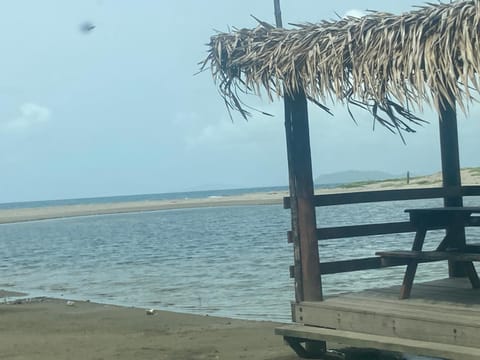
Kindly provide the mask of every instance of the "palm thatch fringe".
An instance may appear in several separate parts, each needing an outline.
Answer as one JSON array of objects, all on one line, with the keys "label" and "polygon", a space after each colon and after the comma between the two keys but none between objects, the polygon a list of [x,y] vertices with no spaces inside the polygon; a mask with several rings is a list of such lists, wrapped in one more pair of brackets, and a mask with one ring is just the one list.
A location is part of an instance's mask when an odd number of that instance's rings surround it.
[{"label": "palm thatch fringe", "polygon": [[203,70],[209,67],[228,108],[238,110],[246,118],[249,114],[241,100],[241,93],[252,93],[260,95],[264,90],[271,100],[274,96],[294,95],[299,88],[303,88],[308,98],[322,106],[329,99],[359,106],[371,112],[375,119],[392,130],[413,131],[411,124],[418,124],[422,121],[412,113],[422,111],[425,104],[433,107],[439,112],[446,102],[456,104],[466,113],[473,98],[471,93],[479,91],[478,75],[480,70],[480,0],[469,0],[425,5],[415,10],[398,16],[380,12],[372,12],[361,18],[349,17],[334,21],[323,21],[317,24],[293,25],[294,29],[279,29],[262,22],[254,29],[237,29],[230,33],[218,33],[211,38],[207,58],[200,64]]}]

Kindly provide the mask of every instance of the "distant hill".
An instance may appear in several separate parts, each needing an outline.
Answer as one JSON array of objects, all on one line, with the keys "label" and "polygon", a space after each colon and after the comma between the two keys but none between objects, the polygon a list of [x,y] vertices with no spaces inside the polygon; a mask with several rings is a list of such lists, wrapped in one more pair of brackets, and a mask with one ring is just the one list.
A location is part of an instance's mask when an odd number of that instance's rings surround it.
[{"label": "distant hill", "polygon": [[380,171],[369,171],[351,170],[347,170],[349,171],[344,171],[326,174],[318,176],[315,180],[315,185],[340,184],[344,184],[362,181],[383,180],[397,178],[400,176]]}]

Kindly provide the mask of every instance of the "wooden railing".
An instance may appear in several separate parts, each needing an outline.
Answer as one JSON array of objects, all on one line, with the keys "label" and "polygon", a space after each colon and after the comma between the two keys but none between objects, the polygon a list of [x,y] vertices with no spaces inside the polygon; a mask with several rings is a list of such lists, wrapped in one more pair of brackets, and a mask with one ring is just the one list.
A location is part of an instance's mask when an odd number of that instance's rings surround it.
[{"label": "wooden railing", "polygon": [[[407,189],[393,190],[388,190],[366,191],[341,193],[318,195],[314,195],[314,203],[316,207],[326,206],[350,204],[390,201],[409,200],[415,200],[439,198],[457,195],[458,189],[454,188],[450,188],[444,189],[440,187],[434,188]],[[480,185],[474,185],[470,186],[461,186],[461,192],[462,196],[480,196]],[[290,197],[285,197],[283,202],[285,209],[290,209]]]},{"label": "wooden railing", "polygon": [[[314,203],[316,207],[351,204],[393,201],[399,201],[443,198],[460,194],[463,196],[480,196],[480,186],[477,185],[473,186],[462,186],[461,189],[455,188],[430,188],[357,192],[317,195],[314,198]],[[316,229],[316,236],[319,241],[325,240],[367,236],[395,234],[413,232],[414,230],[410,222],[407,221],[397,222],[355,225],[320,228]],[[385,267],[406,265],[406,261],[399,260],[396,262],[391,262],[387,265],[378,257],[362,258],[321,263],[320,270],[321,274],[330,274],[375,269]],[[284,206],[286,209],[290,208],[290,198],[286,197],[284,200]],[[288,234],[288,241],[293,243],[293,235],[291,231]],[[295,269],[292,265],[290,269],[291,276],[294,277]],[[440,227],[437,229],[442,229],[445,227]]]}]

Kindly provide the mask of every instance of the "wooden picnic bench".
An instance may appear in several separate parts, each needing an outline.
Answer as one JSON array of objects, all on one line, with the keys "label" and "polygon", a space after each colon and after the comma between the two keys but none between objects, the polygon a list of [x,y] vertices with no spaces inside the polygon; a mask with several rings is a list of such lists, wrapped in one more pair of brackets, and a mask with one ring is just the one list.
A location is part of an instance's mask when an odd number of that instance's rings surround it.
[{"label": "wooden picnic bench", "polygon": [[[480,226],[480,216],[475,216],[475,214],[480,214],[480,207],[444,207],[440,208],[410,209],[405,210],[410,215],[410,222],[416,231],[414,240],[411,251],[380,251],[375,253],[380,257],[385,265],[399,260],[407,260],[407,267],[401,289],[400,294],[400,299],[405,299],[410,297],[412,287],[417,268],[419,262],[429,262],[447,260],[456,262],[462,266],[471,283],[473,288],[480,288],[480,280],[473,264],[476,261],[480,261],[480,245],[466,244],[464,228],[467,226]],[[422,251],[425,237],[428,230],[447,229],[446,235],[434,251]]]}]

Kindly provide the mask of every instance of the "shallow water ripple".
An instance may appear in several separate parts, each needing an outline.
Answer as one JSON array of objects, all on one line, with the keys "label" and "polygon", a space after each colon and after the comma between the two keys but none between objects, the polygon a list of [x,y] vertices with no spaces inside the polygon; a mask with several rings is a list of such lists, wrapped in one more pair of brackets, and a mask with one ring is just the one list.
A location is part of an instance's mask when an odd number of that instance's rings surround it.
[{"label": "shallow water ripple", "polygon": [[[253,319],[290,321],[290,301],[294,299],[293,282],[289,277],[289,267],[293,262],[292,246],[286,242],[286,234],[290,226],[289,212],[278,206],[240,206],[230,207],[187,209],[74,218],[0,225],[0,270],[2,287],[35,295],[82,299],[132,306]],[[335,206],[317,210],[318,226],[328,226],[405,220],[403,209],[410,207],[440,205],[434,202],[386,203],[378,205],[363,205]],[[327,261],[372,255],[378,250],[410,248],[412,234],[325,241],[320,242],[321,261]],[[324,276],[324,291],[327,295],[377,286],[398,285],[402,279],[402,270],[390,269]],[[422,265],[417,278],[427,280],[443,277],[446,273],[445,263]],[[438,235],[433,234],[427,240],[426,248],[438,241]]]}]

